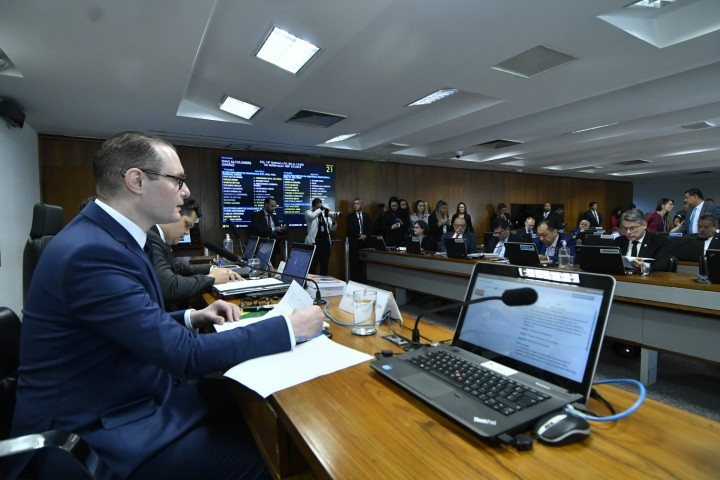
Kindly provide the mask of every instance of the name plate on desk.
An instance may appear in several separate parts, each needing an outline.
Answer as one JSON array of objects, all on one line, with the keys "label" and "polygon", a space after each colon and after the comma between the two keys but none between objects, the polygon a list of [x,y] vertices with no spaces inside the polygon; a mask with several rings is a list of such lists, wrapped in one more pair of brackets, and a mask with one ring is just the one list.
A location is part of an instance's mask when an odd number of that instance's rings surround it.
[{"label": "name plate on desk", "polygon": [[353,315],[353,292],[360,290],[369,290],[377,292],[377,299],[375,309],[375,318],[379,320],[389,311],[390,318],[398,319],[402,324],[402,316],[392,293],[388,291],[380,289],[356,282],[349,281],[344,291],[343,297],[339,305],[339,308]]}]

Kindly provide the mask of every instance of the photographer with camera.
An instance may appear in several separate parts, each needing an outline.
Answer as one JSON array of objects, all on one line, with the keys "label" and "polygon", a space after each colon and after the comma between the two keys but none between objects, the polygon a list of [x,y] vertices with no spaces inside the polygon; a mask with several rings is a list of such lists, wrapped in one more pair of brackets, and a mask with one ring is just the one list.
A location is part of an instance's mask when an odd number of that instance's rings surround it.
[{"label": "photographer with camera", "polygon": [[340,212],[331,212],[328,208],[324,206],[321,199],[316,198],[312,200],[311,208],[304,212],[308,233],[305,239],[305,244],[316,244],[316,249],[310,267],[310,272],[315,274],[318,263],[320,267],[320,275],[328,275],[328,268],[332,241],[330,232],[336,230],[337,226],[337,219],[340,215]]}]

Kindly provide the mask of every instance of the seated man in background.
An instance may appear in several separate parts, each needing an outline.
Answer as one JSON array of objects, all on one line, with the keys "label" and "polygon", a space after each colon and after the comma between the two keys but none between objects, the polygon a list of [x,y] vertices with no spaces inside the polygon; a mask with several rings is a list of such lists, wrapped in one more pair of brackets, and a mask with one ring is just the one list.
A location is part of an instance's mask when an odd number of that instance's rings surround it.
[{"label": "seated man in background", "polygon": [[444,239],[449,238],[462,238],[465,244],[467,253],[477,253],[476,238],[473,232],[466,232],[467,225],[465,219],[461,217],[457,217],[452,225],[455,232],[447,232],[442,235],[439,243],[438,244],[438,251],[442,252],[446,252]]},{"label": "seated man in background", "polygon": [[490,254],[495,254],[501,257],[505,257],[505,242],[518,242],[522,241],[521,237],[510,232],[510,223],[507,219],[499,218],[494,221],[492,226],[493,230],[493,236],[485,247],[485,253]]},{"label": "seated man in background", "polygon": [[162,291],[166,311],[170,312],[189,307],[193,298],[205,292],[209,292],[214,284],[222,284],[232,280],[243,280],[238,274],[228,269],[207,265],[191,265],[178,261],[172,251],[171,246],[177,245],[180,241],[190,230],[202,214],[198,204],[192,197],[187,197],[180,210],[181,220],[172,223],[155,225],[146,233],[153,249],[153,261]]},{"label": "seated man in background", "polygon": [[560,234],[558,227],[551,221],[541,220],[537,227],[537,237],[535,242],[538,248],[538,253],[554,263],[558,263],[559,250],[564,240],[575,263],[576,254],[575,249],[575,240],[570,236]]},{"label": "seated man in background", "polygon": [[639,268],[644,262],[643,258],[653,258],[651,269],[655,271],[667,271],[669,267],[669,259],[670,255],[667,249],[668,240],[666,236],[660,236],[646,231],[647,225],[644,214],[641,210],[634,208],[622,213],[618,230],[620,236],[615,239],[615,243],[620,247],[622,255],[634,258],[633,262],[634,268]]}]

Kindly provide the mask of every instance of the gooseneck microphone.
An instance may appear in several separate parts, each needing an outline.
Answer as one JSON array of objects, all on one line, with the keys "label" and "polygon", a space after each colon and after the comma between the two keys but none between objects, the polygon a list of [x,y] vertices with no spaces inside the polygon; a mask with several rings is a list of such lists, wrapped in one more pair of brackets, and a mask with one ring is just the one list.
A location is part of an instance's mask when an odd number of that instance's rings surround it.
[{"label": "gooseneck microphone", "polygon": [[[205,247],[210,251],[227,259],[237,263],[242,266],[249,266],[247,261],[224,248],[212,242],[205,242]],[[322,299],[320,289],[316,281],[308,277],[303,277],[290,274],[283,272],[283,275],[291,278],[304,280],[313,283],[316,289],[316,294],[313,303],[315,305],[322,305],[326,302]],[[252,269],[271,274],[276,274],[278,273],[268,269],[256,267],[251,267]]]},{"label": "gooseneck microphone", "polygon": [[420,338],[419,323],[421,318],[428,313],[433,313],[454,308],[467,306],[492,300],[501,300],[506,306],[517,306],[532,305],[537,301],[538,295],[534,288],[525,287],[514,289],[506,290],[499,296],[482,297],[464,302],[458,302],[426,310],[418,315],[412,332],[412,344],[416,347],[420,345]]}]

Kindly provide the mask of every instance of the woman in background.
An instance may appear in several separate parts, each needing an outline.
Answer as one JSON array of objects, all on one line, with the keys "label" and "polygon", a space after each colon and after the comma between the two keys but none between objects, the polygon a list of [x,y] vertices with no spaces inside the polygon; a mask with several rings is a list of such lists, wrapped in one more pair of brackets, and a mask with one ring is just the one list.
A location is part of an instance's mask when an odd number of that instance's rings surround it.
[{"label": "woman in background", "polygon": [[474,229],[473,229],[471,217],[467,211],[466,204],[463,202],[459,202],[456,208],[456,213],[452,215],[451,221],[451,225],[455,220],[455,219],[460,217],[465,219],[467,224],[466,231],[469,232],[474,233]]},{"label": "woman in background", "polygon": [[672,222],[672,218],[670,214],[674,208],[674,200],[667,198],[662,198],[657,204],[655,212],[648,212],[645,216],[645,220],[647,223],[647,231],[652,233],[663,232],[669,232],[673,227]]},{"label": "woman in background", "polygon": [[450,229],[451,221],[448,213],[447,202],[439,200],[436,205],[435,211],[433,213],[430,217],[429,227],[431,235],[435,241],[436,244],[440,242],[441,236]]},{"label": "woman in background", "polygon": [[429,226],[425,221],[421,220],[417,220],[413,222],[412,233],[412,237],[417,237],[420,244],[420,248],[424,251],[428,251],[435,252],[437,249],[437,242],[435,242],[433,237],[430,235]]},{"label": "woman in background", "polygon": [[429,224],[429,218],[430,216],[427,210],[427,204],[422,200],[417,200],[414,205],[414,211],[410,218],[412,222],[417,222],[415,221],[421,220],[428,224]]},{"label": "woman in background", "polygon": [[398,215],[403,223],[404,232],[408,232],[411,228],[412,223],[411,216],[411,212],[408,203],[406,199],[399,199],[399,204]]},{"label": "woman in background", "polygon": [[388,209],[383,215],[382,230],[384,239],[387,246],[392,246],[396,247],[401,245],[404,241],[407,224],[404,224],[399,213],[399,199],[393,195],[388,201]]},{"label": "woman in background", "polygon": [[616,207],[613,211],[610,218],[611,227],[611,231],[613,232],[617,232],[619,227],[620,219],[620,217],[623,211],[621,207]]}]

